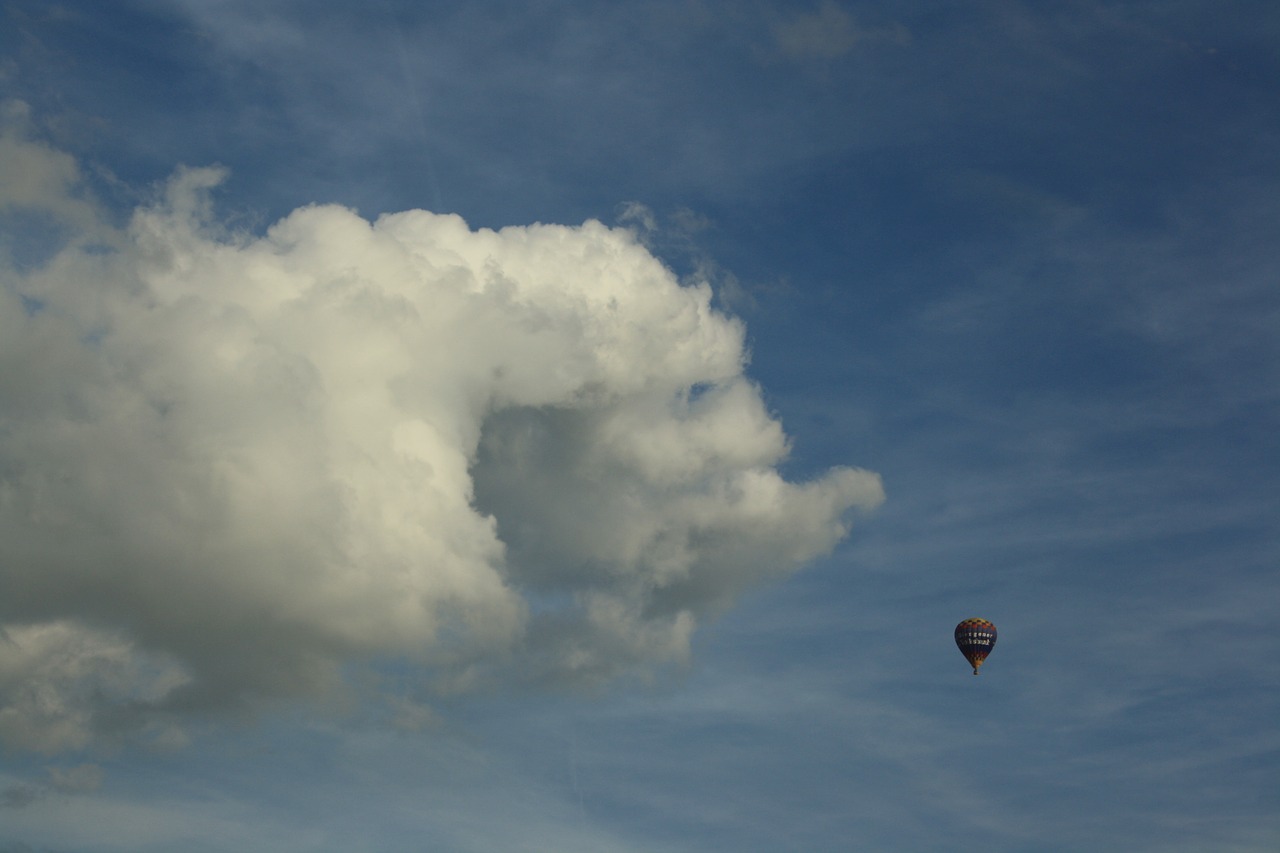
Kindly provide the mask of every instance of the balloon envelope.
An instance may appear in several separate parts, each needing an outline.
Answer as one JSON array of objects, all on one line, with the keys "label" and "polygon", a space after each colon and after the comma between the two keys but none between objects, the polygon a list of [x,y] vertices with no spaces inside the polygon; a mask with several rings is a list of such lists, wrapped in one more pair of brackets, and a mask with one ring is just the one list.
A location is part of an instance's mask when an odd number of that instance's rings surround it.
[{"label": "balloon envelope", "polygon": [[978,675],[979,669],[996,643],[997,635],[996,626],[988,620],[980,618],[970,618],[962,621],[956,626],[954,634],[957,646],[973,668],[974,676]]}]

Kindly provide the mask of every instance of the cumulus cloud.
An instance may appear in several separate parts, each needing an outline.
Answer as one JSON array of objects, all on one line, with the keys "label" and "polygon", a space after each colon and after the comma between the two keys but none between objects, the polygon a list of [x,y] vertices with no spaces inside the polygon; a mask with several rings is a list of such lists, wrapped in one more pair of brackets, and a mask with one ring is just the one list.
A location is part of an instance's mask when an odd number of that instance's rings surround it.
[{"label": "cumulus cloud", "polygon": [[[56,753],[121,731],[179,743],[182,714],[333,694],[361,667],[407,661],[428,693],[491,687],[515,680],[541,684],[593,682],[687,657],[691,632],[745,589],[828,551],[847,533],[848,511],[883,499],[875,474],[841,467],[810,483],[789,483],[776,472],[787,451],[787,438],[746,375],[742,324],[713,309],[709,285],[683,285],[628,231],[594,223],[471,230],[459,217],[414,210],[367,220],[340,206],[301,207],[260,235],[230,234],[212,216],[208,193],[224,176],[216,169],[185,169],[120,233],[99,222],[35,269],[6,269],[0,296],[0,626],[0,738],[13,745]],[[8,143],[45,170],[41,185],[17,200],[82,219],[82,204],[58,206],[75,177],[66,156],[20,138]]]}]

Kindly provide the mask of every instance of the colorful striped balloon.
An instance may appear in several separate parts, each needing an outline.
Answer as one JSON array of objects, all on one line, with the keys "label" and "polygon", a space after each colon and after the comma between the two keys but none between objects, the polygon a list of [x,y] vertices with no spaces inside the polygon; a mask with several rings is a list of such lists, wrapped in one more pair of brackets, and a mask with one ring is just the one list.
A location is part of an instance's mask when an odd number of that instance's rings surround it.
[{"label": "colorful striped balloon", "polygon": [[962,621],[956,626],[954,634],[955,641],[961,652],[973,667],[973,674],[978,676],[980,668],[996,643],[997,635],[996,626],[988,620],[980,618],[970,618]]}]

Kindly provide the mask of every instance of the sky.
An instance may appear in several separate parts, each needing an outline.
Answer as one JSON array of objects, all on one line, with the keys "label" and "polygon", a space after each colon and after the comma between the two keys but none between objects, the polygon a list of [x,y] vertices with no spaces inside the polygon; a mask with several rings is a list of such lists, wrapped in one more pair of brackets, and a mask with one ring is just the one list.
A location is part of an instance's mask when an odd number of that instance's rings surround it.
[{"label": "sky", "polygon": [[[0,1],[0,853],[438,851],[462,853],[669,853],[802,851],[1273,851],[1280,847],[1280,499],[1280,8],[1269,2],[891,2],[248,0]],[[957,621],[990,618],[1000,640],[976,679],[951,639]]]}]

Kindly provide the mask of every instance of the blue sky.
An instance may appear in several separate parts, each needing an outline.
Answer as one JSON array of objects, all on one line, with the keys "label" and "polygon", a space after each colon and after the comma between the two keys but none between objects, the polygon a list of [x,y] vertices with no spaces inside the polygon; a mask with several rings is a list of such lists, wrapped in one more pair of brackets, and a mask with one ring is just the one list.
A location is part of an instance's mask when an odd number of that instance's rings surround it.
[{"label": "blue sky", "polygon": [[[8,2],[0,17],[0,851],[757,851],[934,850],[963,843],[998,851],[1274,851],[1280,842],[1280,641],[1275,438],[1280,421],[1280,14],[1269,2],[1018,3],[652,2]],[[952,644],[952,626],[974,615],[997,623],[1000,642],[977,679]]]}]

